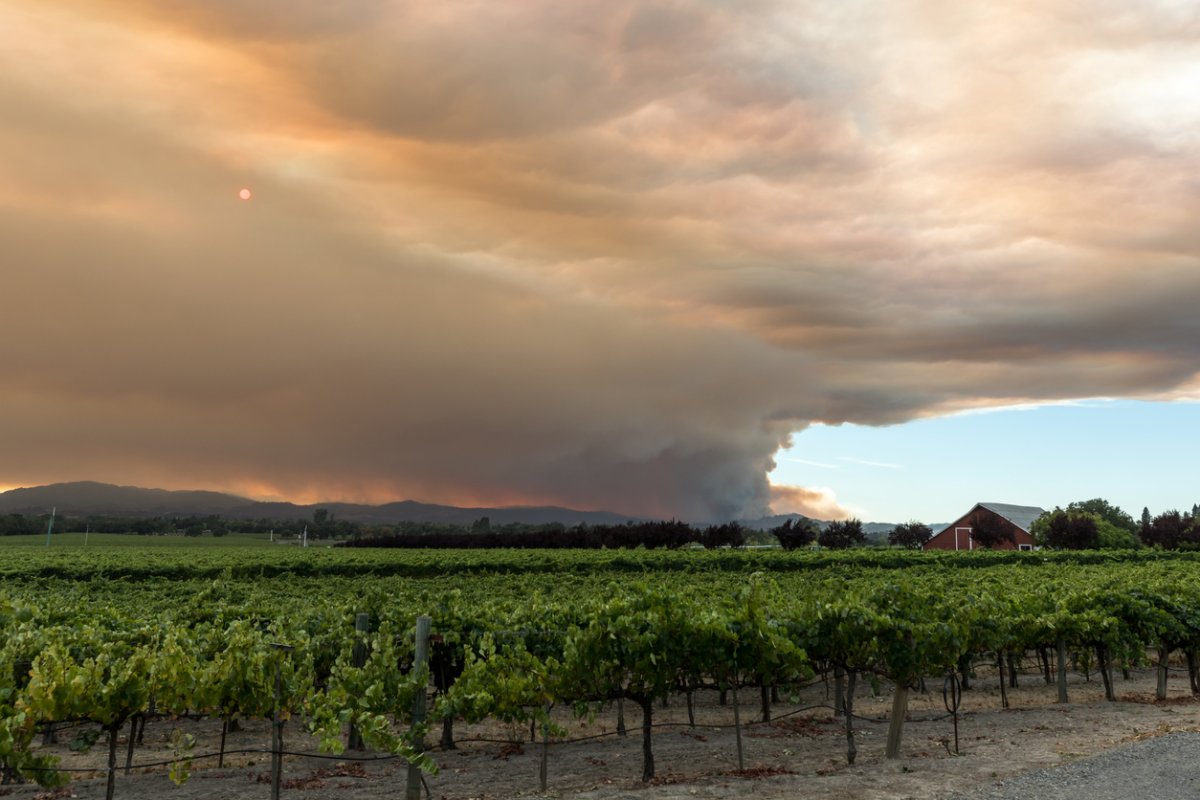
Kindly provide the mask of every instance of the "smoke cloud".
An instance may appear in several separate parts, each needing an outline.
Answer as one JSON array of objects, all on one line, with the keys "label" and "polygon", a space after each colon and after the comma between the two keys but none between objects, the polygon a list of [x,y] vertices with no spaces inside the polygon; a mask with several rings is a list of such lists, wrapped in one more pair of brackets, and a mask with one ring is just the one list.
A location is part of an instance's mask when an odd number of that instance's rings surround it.
[{"label": "smoke cloud", "polygon": [[829,491],[768,485],[773,455],[810,422],[884,424],[985,405],[1091,396],[1172,396],[1195,384],[1200,343],[1192,300],[1200,294],[1200,105],[1200,13],[1186,4],[1016,0],[979,6],[937,3],[615,2],[456,3],[76,0],[37,4],[0,0],[0,250],[4,266],[0,328],[0,485],[87,478],[170,487],[207,487],[302,500],[407,498],[454,503],[551,503],[707,521],[792,509],[825,517],[849,515]]}]

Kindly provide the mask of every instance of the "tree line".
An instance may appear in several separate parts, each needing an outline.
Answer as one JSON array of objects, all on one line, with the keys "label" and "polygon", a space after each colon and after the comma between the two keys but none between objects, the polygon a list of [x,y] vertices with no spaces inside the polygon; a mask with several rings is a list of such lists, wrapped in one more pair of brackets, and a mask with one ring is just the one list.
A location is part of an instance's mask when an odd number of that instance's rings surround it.
[{"label": "tree line", "polygon": [[[1043,547],[1061,550],[1117,550],[1153,547],[1164,549],[1200,549],[1200,505],[1194,505],[1190,511],[1169,510],[1155,516],[1145,507],[1139,520],[1101,497],[1088,500],[1072,502],[1064,508],[1058,507],[1044,513],[1033,522],[1029,531],[1037,544]],[[1000,522],[991,514],[978,513],[969,520],[972,530],[971,535],[976,545],[988,549],[1016,542],[1013,527]]]},{"label": "tree line", "polygon": [[353,539],[342,542],[339,546],[350,547],[411,548],[446,548],[629,549],[639,547],[650,549],[675,549],[691,545],[702,546],[706,548],[743,546],[747,541],[749,531],[736,521],[699,528],[677,520],[650,522],[632,522],[621,525],[579,525],[568,528],[560,524],[532,525],[508,525],[493,529],[484,517],[473,525],[471,530],[445,531],[413,531]]},{"label": "tree line", "polygon": [[[1060,550],[1160,548],[1165,549],[1200,549],[1200,504],[1193,505],[1190,511],[1169,510],[1155,516],[1145,507],[1139,520],[1101,497],[1073,503],[1043,513],[1031,526],[1030,533],[1040,546]],[[814,546],[834,549],[861,546],[867,543],[859,519],[830,522],[823,529],[812,519],[791,520],[770,531],[785,550]],[[969,519],[975,545],[988,549],[1015,543],[1014,528],[989,513],[978,513]],[[929,526],[917,521],[910,521],[895,526],[886,539],[889,545],[919,550],[935,533]]]},{"label": "tree line", "polygon": [[1140,520],[1135,520],[1131,515],[1100,497],[1089,500],[1070,503],[1066,508],[1057,507],[1038,518],[1031,527],[1030,533],[1040,545],[1056,549],[1131,549],[1139,547],[1155,547],[1163,549],[1200,549],[1200,505],[1195,505],[1188,511],[1170,510],[1152,516],[1147,507],[1143,509]]},{"label": "tree line", "polygon": [[[328,509],[317,508],[312,519],[224,519],[220,515],[164,516],[57,515],[54,530],[151,535],[223,536],[233,532],[288,537],[306,536],[316,540],[338,540],[347,546],[433,548],[619,548],[740,547],[750,543],[777,543],[785,550],[804,548],[842,549],[870,545],[861,520],[855,518],[824,523],[801,516],[761,533],[735,522],[699,527],[675,520],[635,522],[618,525],[566,525],[558,523],[492,525],[485,515],[469,525],[409,521],[389,524],[370,524],[336,518]],[[1055,549],[1130,549],[1144,546],[1165,549],[1200,549],[1200,503],[1183,512],[1172,509],[1153,516],[1145,507],[1139,520],[1101,497],[1048,510],[1031,525],[1030,532],[1040,546]],[[1000,523],[989,513],[970,520],[975,544],[989,550],[1015,541],[1012,527]],[[935,533],[927,524],[912,520],[895,526],[887,536],[887,545],[919,550]],[[0,514],[0,536],[45,534],[51,515]]]},{"label": "tree line", "polygon": [[[230,520],[217,515],[167,516],[147,516],[143,517],[98,515],[73,516],[69,515],[55,515],[53,530],[62,532],[69,531],[145,535],[157,535],[180,534],[193,536],[208,535],[222,536],[232,532],[265,534],[270,533],[299,535],[310,522],[303,520],[282,520],[266,519]],[[45,534],[50,524],[50,514],[32,515],[9,513],[0,516],[0,536]]]},{"label": "tree line", "polygon": [[[424,523],[368,524],[337,518],[327,509],[317,507],[311,519],[278,519],[274,518],[230,519],[217,514],[199,515],[162,515],[140,516],[118,515],[55,515],[53,529],[57,532],[83,532],[145,535],[225,536],[231,533],[266,535],[272,533],[278,537],[299,537],[306,534],[310,539],[346,539],[403,532],[431,530],[446,531],[463,531],[463,526]],[[45,534],[50,524],[50,514],[0,514],[0,536]]]}]

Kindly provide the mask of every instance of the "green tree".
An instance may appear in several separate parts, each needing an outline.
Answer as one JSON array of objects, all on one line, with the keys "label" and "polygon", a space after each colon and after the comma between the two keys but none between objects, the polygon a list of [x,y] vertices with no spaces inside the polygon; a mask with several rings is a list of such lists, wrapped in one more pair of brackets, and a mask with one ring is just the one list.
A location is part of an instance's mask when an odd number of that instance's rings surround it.
[{"label": "green tree", "polygon": [[971,536],[977,544],[986,549],[993,549],[1005,542],[1015,545],[1015,533],[1014,526],[993,513],[980,510],[972,515],[968,521],[971,528]]},{"label": "green tree", "polygon": [[1086,516],[1091,518],[1096,528],[1095,542],[1086,546],[1098,549],[1134,549],[1140,546],[1140,541],[1135,533],[1125,527],[1116,525],[1097,514],[1084,512],[1073,512],[1058,507],[1045,513],[1031,524],[1030,532],[1040,545],[1048,547],[1065,547],[1065,545],[1051,543],[1050,522],[1058,516]]},{"label": "green tree", "polygon": [[1117,526],[1104,519],[1098,519],[1097,524],[1098,538],[1097,549],[1137,549],[1141,544],[1136,533]]},{"label": "green tree", "polygon": [[314,508],[312,524],[309,528],[309,538],[318,539],[323,539],[335,537],[341,524],[341,520],[335,520],[333,515],[327,508]]},{"label": "green tree", "polygon": [[1072,502],[1066,507],[1066,512],[1083,512],[1092,514],[1119,528],[1125,529],[1132,534],[1136,534],[1138,530],[1138,523],[1127,513],[1122,509],[1111,504],[1103,498],[1094,498],[1090,500]]},{"label": "green tree", "polygon": [[42,521],[32,516],[27,517],[20,514],[11,513],[0,517],[0,535],[15,535],[44,533],[46,526]]},{"label": "green tree", "polygon": [[1095,515],[1057,509],[1049,515],[1046,527],[1045,544],[1050,547],[1058,549],[1093,549],[1099,544],[1099,537]]},{"label": "green tree", "polygon": [[836,549],[843,549],[863,544],[866,539],[862,521],[856,518],[852,518],[847,520],[830,522],[818,536],[818,544],[825,548]]},{"label": "green tree", "polygon": [[783,525],[771,529],[770,533],[775,536],[781,547],[786,550],[792,550],[807,546],[817,539],[817,529],[815,524],[812,520],[805,518],[787,520]]},{"label": "green tree", "polygon": [[912,549],[920,549],[933,535],[933,531],[929,526],[914,520],[897,525],[888,535],[889,544]]},{"label": "green tree", "polygon": [[1141,538],[1146,544],[1167,549],[1174,549],[1186,544],[1194,546],[1200,539],[1200,527],[1193,518],[1176,510],[1170,510],[1155,517],[1141,529]]}]

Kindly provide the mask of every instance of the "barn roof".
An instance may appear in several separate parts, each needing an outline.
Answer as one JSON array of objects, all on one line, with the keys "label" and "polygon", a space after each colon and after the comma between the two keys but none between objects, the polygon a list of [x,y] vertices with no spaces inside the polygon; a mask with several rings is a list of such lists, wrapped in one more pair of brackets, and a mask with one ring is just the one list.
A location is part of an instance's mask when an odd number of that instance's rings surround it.
[{"label": "barn roof", "polygon": [[1003,517],[1025,531],[1029,532],[1033,522],[1045,512],[1041,507],[1023,506],[999,503],[990,503],[979,502],[977,506],[985,508]]}]

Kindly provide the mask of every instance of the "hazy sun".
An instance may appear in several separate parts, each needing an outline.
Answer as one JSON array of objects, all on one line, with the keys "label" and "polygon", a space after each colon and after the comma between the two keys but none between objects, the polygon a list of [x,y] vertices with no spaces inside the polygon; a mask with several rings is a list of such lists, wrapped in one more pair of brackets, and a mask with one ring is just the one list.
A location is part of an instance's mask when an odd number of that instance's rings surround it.
[{"label": "hazy sun", "polygon": [[251,191],[247,188],[242,188],[238,193],[239,198],[243,200],[249,200],[252,195]]}]

